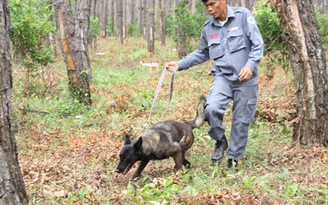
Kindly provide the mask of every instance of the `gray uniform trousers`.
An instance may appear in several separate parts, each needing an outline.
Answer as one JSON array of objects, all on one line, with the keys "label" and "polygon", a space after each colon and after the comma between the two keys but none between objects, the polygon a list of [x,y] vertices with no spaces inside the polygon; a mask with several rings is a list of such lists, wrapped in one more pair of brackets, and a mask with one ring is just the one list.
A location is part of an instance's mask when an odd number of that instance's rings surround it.
[{"label": "gray uniform trousers", "polygon": [[248,136],[249,123],[253,121],[255,115],[258,92],[258,85],[237,82],[231,81],[222,76],[217,75],[215,78],[214,83],[207,98],[205,110],[206,118],[210,127],[208,132],[211,138],[220,141],[225,132],[225,126],[222,124],[224,115],[230,101],[234,100],[233,109],[232,124],[230,138],[230,145],[227,153],[228,159],[232,159],[239,160],[243,158],[247,142]]}]

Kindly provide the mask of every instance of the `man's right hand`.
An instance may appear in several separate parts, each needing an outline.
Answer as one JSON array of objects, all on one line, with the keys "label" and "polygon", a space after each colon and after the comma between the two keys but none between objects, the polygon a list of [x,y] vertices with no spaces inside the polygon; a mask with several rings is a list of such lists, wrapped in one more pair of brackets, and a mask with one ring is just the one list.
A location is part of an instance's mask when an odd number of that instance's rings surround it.
[{"label": "man's right hand", "polygon": [[172,73],[178,71],[179,69],[179,67],[177,63],[175,62],[171,62],[166,65],[166,70],[172,72]]}]

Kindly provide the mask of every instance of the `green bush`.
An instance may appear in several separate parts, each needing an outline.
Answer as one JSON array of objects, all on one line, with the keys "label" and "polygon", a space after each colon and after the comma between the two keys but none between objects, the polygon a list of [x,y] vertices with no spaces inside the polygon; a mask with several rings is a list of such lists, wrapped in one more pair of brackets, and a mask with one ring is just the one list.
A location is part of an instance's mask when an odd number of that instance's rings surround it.
[{"label": "green bush", "polygon": [[265,0],[261,0],[257,2],[257,4],[256,9],[254,13],[254,16],[256,20],[258,26],[261,32],[265,45],[265,52],[278,51],[283,50],[281,49],[286,49],[287,46],[283,38],[283,26],[282,26],[279,18],[277,12],[273,11],[271,7],[269,6],[263,6]]},{"label": "green bush", "polygon": [[11,0],[10,3],[10,10],[11,14],[12,26],[11,38],[14,50],[16,54],[20,56],[21,62],[26,67],[30,69],[35,69],[38,64],[45,66],[53,61],[53,54],[52,49],[45,46],[44,40],[50,33],[55,31],[55,28],[51,20],[51,16],[53,12],[51,5],[45,0],[40,1],[38,0]]},{"label": "green bush", "polygon": [[328,14],[326,13],[324,13],[320,14],[318,10],[317,6],[315,6],[315,12],[318,23],[319,29],[319,33],[321,37],[322,41],[326,48],[328,45]]},{"label": "green bush", "polygon": [[99,36],[100,32],[100,24],[98,18],[90,17],[90,21],[89,34],[89,38],[97,38]]},{"label": "green bush", "polygon": [[257,4],[254,14],[257,24],[261,32],[264,41],[265,47],[264,55],[267,55],[271,60],[267,61],[268,77],[272,77],[274,70],[275,65],[278,65],[284,69],[285,73],[287,73],[290,67],[289,62],[288,50],[287,45],[283,38],[283,27],[278,16],[277,12],[269,6],[264,6],[264,0],[259,0]]},{"label": "green bush", "polygon": [[[196,13],[191,13],[191,11],[188,5],[181,7],[177,6],[175,9],[176,13],[176,16],[168,16],[167,19],[167,27],[168,33],[177,45],[180,40],[182,39],[176,37],[176,31],[177,27],[179,27],[185,35],[187,44],[187,51],[189,52],[195,49],[193,45],[192,46],[192,42],[196,41],[198,42],[200,35],[202,29],[207,17],[205,15],[203,3],[202,4],[200,0],[199,3],[196,9]],[[179,1],[183,1],[185,0],[181,0]]]},{"label": "green bush", "polygon": [[140,36],[141,33],[142,35],[142,30],[141,32],[140,27],[138,24],[129,23],[128,25],[127,23],[128,32],[128,36],[130,37],[134,36],[132,37],[136,37]]}]

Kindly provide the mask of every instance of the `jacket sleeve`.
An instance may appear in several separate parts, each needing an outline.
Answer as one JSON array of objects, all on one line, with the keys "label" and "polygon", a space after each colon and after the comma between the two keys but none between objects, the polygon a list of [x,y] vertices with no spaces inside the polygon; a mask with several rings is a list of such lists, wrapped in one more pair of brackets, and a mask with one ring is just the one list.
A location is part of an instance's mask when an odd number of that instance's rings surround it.
[{"label": "jacket sleeve", "polygon": [[177,62],[178,66],[179,66],[179,70],[185,70],[195,65],[197,65],[209,60],[209,53],[207,40],[205,31],[203,29],[200,40],[200,43],[198,49],[195,50]]},{"label": "jacket sleeve", "polygon": [[245,65],[246,66],[250,68],[251,68],[253,72],[260,62],[263,56],[264,45],[262,37],[258,27],[254,18],[249,10],[246,11],[244,18],[244,27],[246,34],[250,40],[251,46],[250,50],[249,57]]}]

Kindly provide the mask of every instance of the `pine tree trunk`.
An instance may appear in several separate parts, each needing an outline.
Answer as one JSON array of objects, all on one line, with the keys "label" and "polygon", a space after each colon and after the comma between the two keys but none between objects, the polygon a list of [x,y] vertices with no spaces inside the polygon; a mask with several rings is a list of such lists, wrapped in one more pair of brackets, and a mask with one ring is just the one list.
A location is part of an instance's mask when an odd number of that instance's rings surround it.
[{"label": "pine tree trunk", "polygon": [[[154,10],[154,32],[155,34],[160,33],[160,27],[158,26],[160,23],[160,8],[161,0],[157,0],[155,1]],[[155,37],[156,38],[157,38],[156,34]]]},{"label": "pine tree trunk", "polygon": [[[176,30],[178,41],[178,54],[179,58],[181,58],[187,55],[187,38],[186,34],[187,35],[180,26],[177,26],[177,32]],[[177,5],[182,8],[185,8],[183,7],[188,6],[188,0],[182,1],[180,1],[178,0]],[[177,11],[176,14],[177,18],[182,18],[182,17],[184,14],[180,12],[182,11]]]},{"label": "pine tree trunk", "polygon": [[69,82],[69,86],[70,92],[73,98],[86,105],[90,106],[92,103],[91,99],[90,84],[92,75],[88,53],[87,40],[87,36],[89,28],[89,23],[91,0],[77,0],[75,10],[75,19],[72,15],[70,0],[54,0],[53,2],[55,9],[57,26],[60,38],[63,56],[67,66],[67,71]]},{"label": "pine tree trunk", "polygon": [[165,0],[160,0],[160,17],[159,24],[161,40],[161,45],[165,45],[166,35],[166,20],[165,22],[166,15],[165,15],[166,13]]},{"label": "pine tree trunk", "polygon": [[101,23],[101,28],[100,35],[101,37],[105,37],[106,36],[107,20],[108,15],[108,11],[107,6],[108,8],[108,1],[110,0],[104,0],[103,3],[103,5],[101,11],[101,21],[100,19]]},{"label": "pine tree trunk", "polygon": [[148,37],[147,36],[148,45],[148,51],[153,54],[154,53],[155,43],[155,33],[154,28],[155,12],[154,14],[155,8],[155,4],[154,0],[148,0],[147,3],[148,7],[147,5],[148,12],[146,13],[148,14],[147,21],[147,27],[148,33],[147,31]]},{"label": "pine tree trunk", "polygon": [[147,27],[147,13],[148,9],[147,0],[142,0],[143,9],[142,12],[142,23],[143,35],[144,39],[147,39],[148,33],[147,34],[148,30],[146,29]]},{"label": "pine tree trunk", "polygon": [[136,1],[134,0],[130,0],[130,4],[129,2],[130,8],[130,23],[133,24],[135,23],[135,9]]},{"label": "pine tree trunk", "polygon": [[0,0],[0,77],[0,200],[4,205],[28,204],[28,198],[22,174],[19,166],[17,145],[15,137],[17,130],[17,126],[14,121],[12,113],[10,97],[11,99],[12,81],[12,72],[10,60],[10,53],[9,44],[10,40],[9,36],[10,24],[11,26],[8,3],[8,0]]},{"label": "pine tree trunk", "polygon": [[289,47],[289,54],[293,71],[296,91],[297,119],[294,126],[293,139],[298,144],[308,146],[328,146],[328,86],[326,64],[325,54],[318,30],[317,22],[315,18],[313,7],[311,0],[278,0],[273,2],[273,5],[278,5],[278,9],[280,18],[284,25],[284,35]]},{"label": "pine tree trunk", "polygon": [[[98,36],[93,34],[88,36],[88,42],[90,45],[92,49],[97,49],[97,38]],[[94,19],[97,19],[96,12],[96,5],[97,1],[95,0],[91,0],[90,16],[91,17]]]},{"label": "pine tree trunk", "polygon": [[123,6],[123,12],[122,10],[123,16],[123,39],[126,39],[127,38],[126,34],[127,28],[127,6],[126,1],[128,0],[122,0]]},{"label": "pine tree trunk", "polygon": [[110,9],[111,7],[110,11],[111,9],[111,35],[114,35],[115,21],[115,0],[111,0],[111,1],[110,5],[111,3]]},{"label": "pine tree trunk", "polygon": [[101,21],[101,17],[103,6],[103,4],[104,0],[96,0],[96,15],[99,20],[100,23]]},{"label": "pine tree trunk", "polygon": [[142,22],[143,22],[142,18],[143,14],[143,0],[139,0],[138,2],[139,2],[138,18],[138,22],[139,28],[140,33],[143,34],[143,27]]},{"label": "pine tree trunk", "polygon": [[117,33],[120,40],[120,43],[123,44],[123,5],[122,1],[117,1],[117,29]]},{"label": "pine tree trunk", "polygon": [[200,2],[196,0],[192,0],[190,1],[191,5],[191,13],[195,13],[196,11],[196,9],[199,3]]},{"label": "pine tree trunk", "polygon": [[91,11],[90,16],[96,18],[96,5],[97,1],[95,0],[91,0],[91,9],[90,13]]}]

